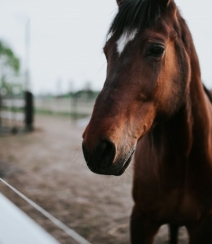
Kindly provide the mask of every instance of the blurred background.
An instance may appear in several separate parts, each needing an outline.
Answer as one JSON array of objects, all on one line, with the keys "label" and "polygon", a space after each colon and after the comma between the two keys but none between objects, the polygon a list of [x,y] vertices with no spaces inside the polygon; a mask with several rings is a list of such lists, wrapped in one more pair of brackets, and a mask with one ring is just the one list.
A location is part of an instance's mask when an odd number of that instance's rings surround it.
[{"label": "blurred background", "polygon": [[[85,116],[86,112],[85,108],[80,111],[76,111],[76,96],[90,99],[95,99],[104,82],[106,71],[106,62],[102,51],[105,41],[107,31],[110,24],[117,11],[116,0],[101,1],[95,0],[88,1],[82,0],[77,1],[65,0],[61,1],[53,0],[38,1],[16,0],[1,1],[0,17],[0,81],[1,97],[19,98],[19,101],[5,101],[2,106],[14,106],[13,110],[21,109],[22,105],[21,99],[23,96],[23,91],[28,91],[32,92],[35,98],[35,111],[39,113],[55,113],[72,114],[73,116],[77,113],[81,116]],[[204,0],[200,3],[196,2],[178,0],[176,1],[191,30],[199,57],[202,70],[202,79],[207,87],[211,89],[212,83],[212,73],[211,69],[212,65],[211,45],[210,43],[212,32],[210,32],[212,19],[210,12],[210,1]],[[9,117],[9,113],[3,113],[2,117]],[[19,113],[15,118],[20,120],[21,116]],[[88,114],[92,110],[88,108]],[[90,94],[81,94],[86,92]]]},{"label": "blurred background", "polygon": [[[85,165],[81,150],[81,135],[91,114],[95,100],[104,83],[106,72],[106,61],[102,50],[110,24],[117,11],[117,5],[115,0],[77,0],[0,0],[0,148],[0,177],[4,178],[69,226],[94,243],[128,243],[128,222],[132,205],[131,196],[131,181],[132,171],[130,167],[125,175],[120,178],[97,176],[91,173]],[[186,0],[175,0],[190,28],[198,54],[202,71],[202,79],[207,88],[212,89],[212,48],[211,44],[212,28],[211,1],[207,0],[198,1]],[[20,199],[5,186],[1,185],[0,191],[20,208],[34,219],[62,243],[74,243],[73,241]]]}]

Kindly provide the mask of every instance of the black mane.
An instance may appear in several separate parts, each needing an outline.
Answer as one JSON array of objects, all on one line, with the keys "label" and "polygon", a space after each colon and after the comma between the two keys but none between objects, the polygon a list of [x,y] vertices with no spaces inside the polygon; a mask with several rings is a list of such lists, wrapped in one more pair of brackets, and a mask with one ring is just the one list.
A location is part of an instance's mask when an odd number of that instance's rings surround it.
[{"label": "black mane", "polygon": [[120,5],[119,11],[113,21],[111,26],[109,30],[109,33],[114,33],[119,34],[123,33],[124,30],[129,31],[134,29],[143,27],[147,27],[156,22],[157,20],[161,15],[162,8],[161,7],[159,1],[155,0],[125,0],[121,6]]}]

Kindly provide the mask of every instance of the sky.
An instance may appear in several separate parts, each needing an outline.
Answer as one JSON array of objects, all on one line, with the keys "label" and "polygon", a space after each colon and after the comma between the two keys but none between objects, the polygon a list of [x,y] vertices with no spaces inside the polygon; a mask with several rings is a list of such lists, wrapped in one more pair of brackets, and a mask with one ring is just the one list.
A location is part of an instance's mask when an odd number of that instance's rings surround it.
[{"label": "sky", "polygon": [[[36,94],[50,92],[56,94],[71,90],[77,90],[82,88],[89,82],[94,90],[101,89],[105,80],[107,64],[102,49],[106,39],[106,34],[111,22],[117,11],[117,5],[115,0],[0,0],[0,39],[7,43],[21,60],[22,70],[26,67],[26,50],[25,46],[26,26],[27,21],[30,21],[29,61],[31,90]],[[211,12],[212,4],[210,0],[195,1],[193,0],[175,0],[183,16],[186,20],[190,28],[200,61],[202,72],[202,79],[208,88],[212,88],[212,17]]]}]

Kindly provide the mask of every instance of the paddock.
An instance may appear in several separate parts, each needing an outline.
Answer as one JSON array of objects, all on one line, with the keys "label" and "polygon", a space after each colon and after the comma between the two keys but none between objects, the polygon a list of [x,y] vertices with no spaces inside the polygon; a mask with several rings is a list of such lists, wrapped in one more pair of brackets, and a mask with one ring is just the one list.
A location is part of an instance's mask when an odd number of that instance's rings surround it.
[{"label": "paddock", "polygon": [[[132,206],[131,193],[132,168],[129,168],[125,174],[121,177],[111,177],[95,175],[88,170],[84,162],[81,150],[81,134],[84,128],[70,121],[70,117],[49,115],[49,116],[40,115],[36,117],[36,124],[35,131],[29,134],[7,135],[1,137],[0,144],[1,149],[0,156],[1,160],[0,165],[0,175],[12,185],[57,218],[93,244],[105,243],[110,244],[129,244],[129,218]],[[0,192],[2,193],[53,236],[62,244],[76,244],[64,232],[60,230],[23,200],[5,186],[0,183]],[[163,226],[155,241],[155,244],[165,243],[168,238],[166,226]],[[183,228],[180,233],[180,244],[186,244],[186,234]]]}]

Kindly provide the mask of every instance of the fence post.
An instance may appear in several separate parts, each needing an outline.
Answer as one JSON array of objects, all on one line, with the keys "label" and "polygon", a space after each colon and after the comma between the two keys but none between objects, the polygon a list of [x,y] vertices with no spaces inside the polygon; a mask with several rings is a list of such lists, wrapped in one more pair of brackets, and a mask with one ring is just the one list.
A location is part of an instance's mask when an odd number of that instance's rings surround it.
[{"label": "fence post", "polygon": [[1,116],[2,108],[2,101],[1,92],[1,88],[0,91],[0,128],[2,125],[2,120]]},{"label": "fence post", "polygon": [[25,128],[27,131],[31,131],[33,130],[34,114],[33,98],[33,94],[31,92],[27,91],[25,93]]}]

